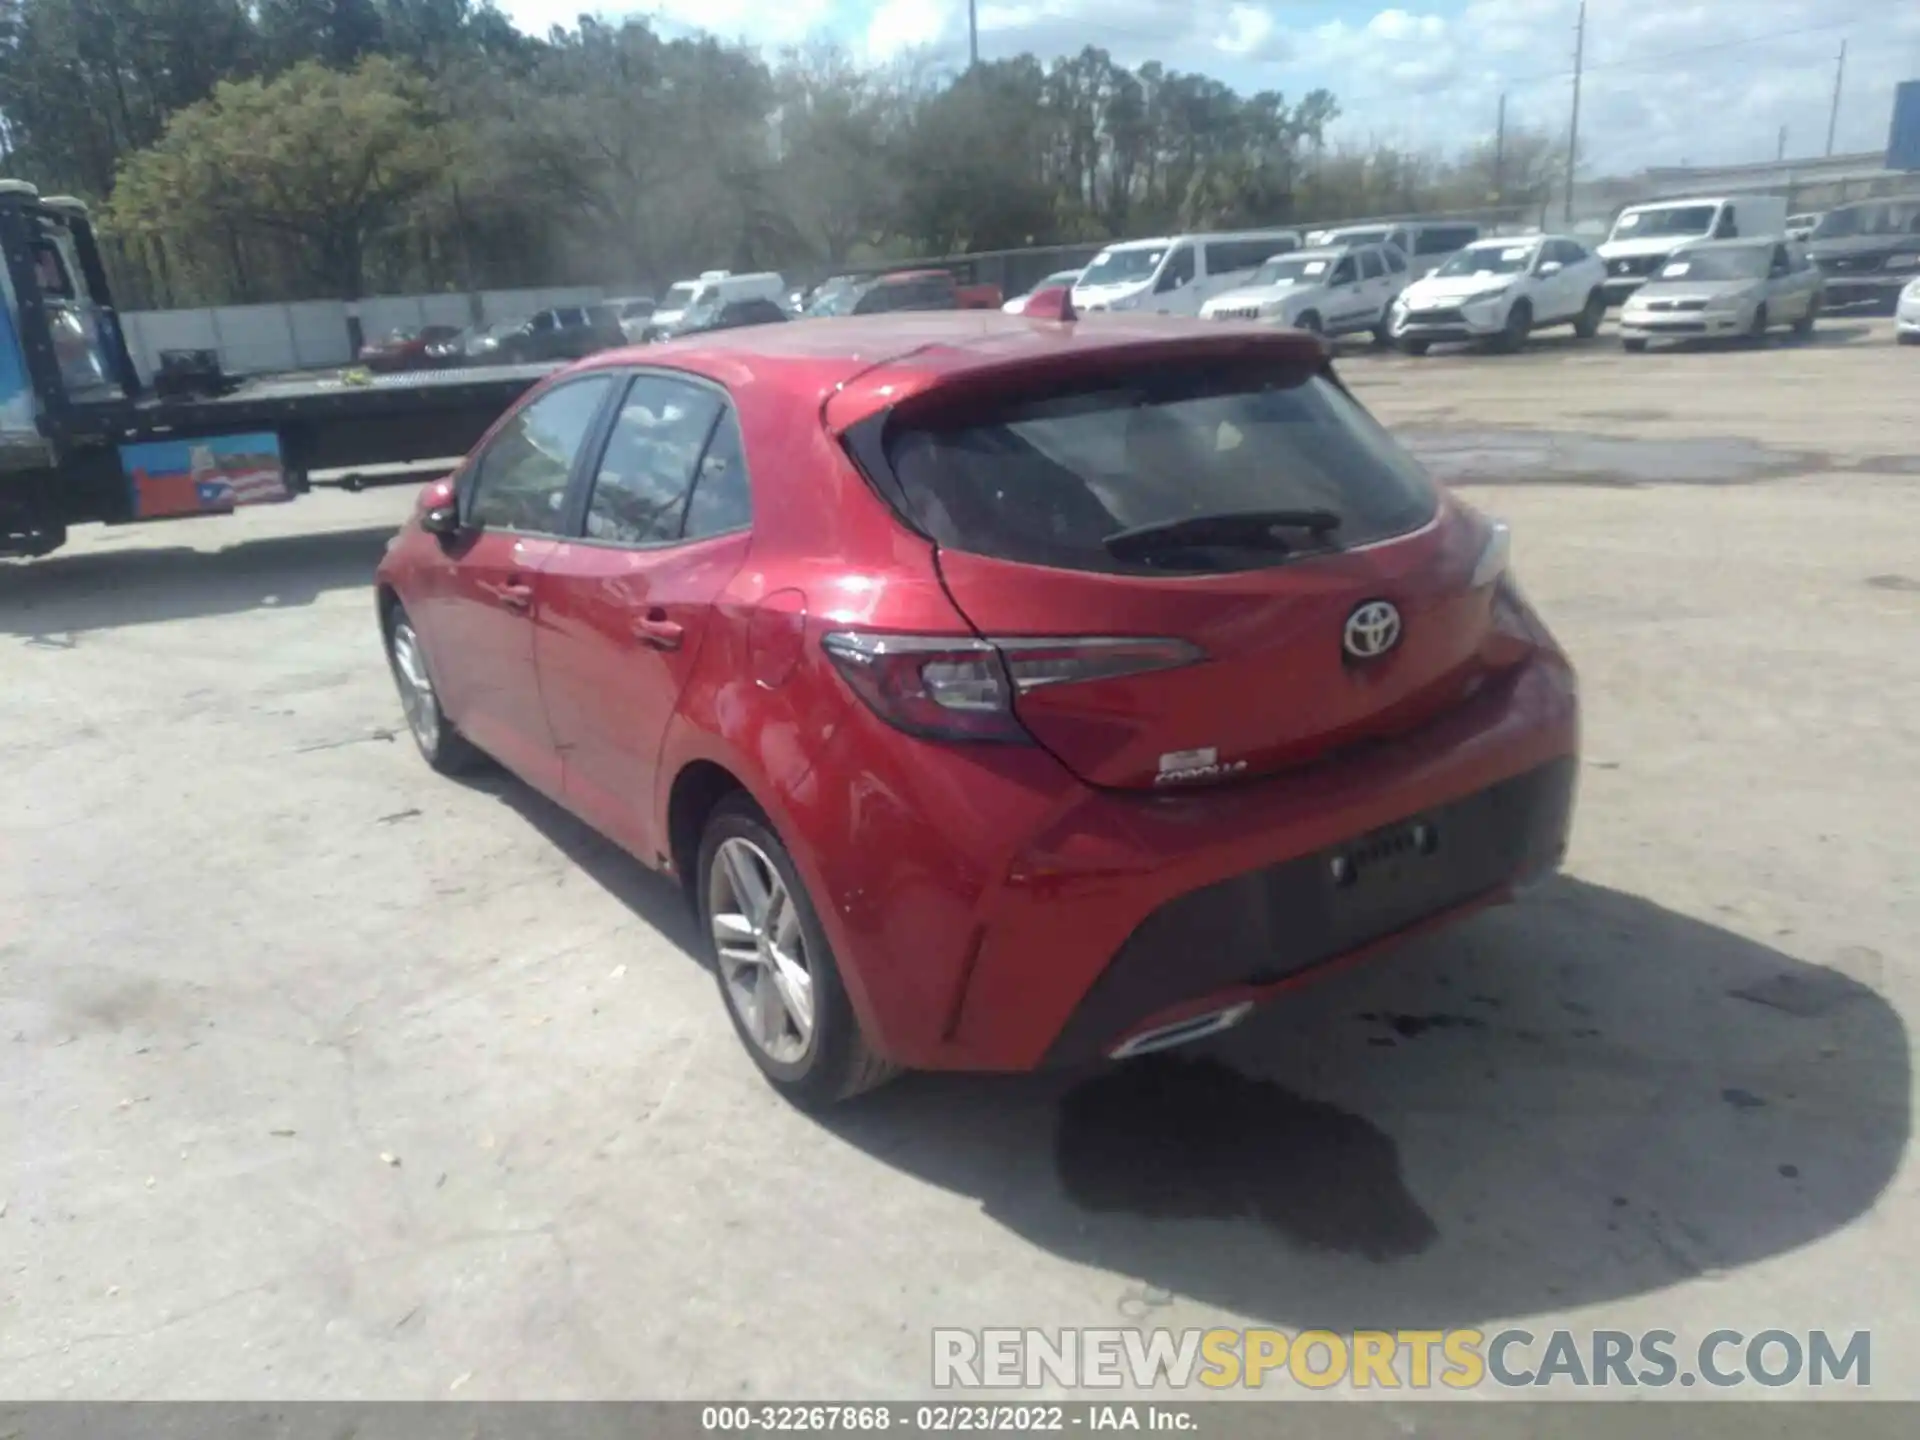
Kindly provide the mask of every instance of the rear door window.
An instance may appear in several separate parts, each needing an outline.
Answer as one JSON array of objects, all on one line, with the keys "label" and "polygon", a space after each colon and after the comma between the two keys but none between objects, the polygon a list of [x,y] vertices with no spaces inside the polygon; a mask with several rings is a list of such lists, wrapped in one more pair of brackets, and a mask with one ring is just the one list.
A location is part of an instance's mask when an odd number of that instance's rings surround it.
[{"label": "rear door window", "polygon": [[1371,280],[1381,277],[1384,272],[1380,252],[1369,250],[1360,253],[1358,257],[1362,278]]},{"label": "rear door window", "polygon": [[[1435,488],[1418,466],[1357,403],[1325,377],[1267,365],[1227,369],[1162,367],[1122,381],[912,423],[895,420],[886,447],[912,522],[941,546],[991,557],[1058,568],[1132,574],[1259,569],[1320,548],[1365,545],[1419,527],[1435,513]],[[1206,515],[1299,510],[1331,510],[1340,522],[1327,541],[1289,530],[1280,544],[1213,545],[1145,559],[1116,557],[1106,542],[1120,532]]]},{"label": "rear door window", "polygon": [[588,499],[584,528],[586,538],[617,545],[646,546],[673,543],[679,539],[698,463],[723,405],[713,390],[656,375],[643,375],[633,380],[609,434]]}]

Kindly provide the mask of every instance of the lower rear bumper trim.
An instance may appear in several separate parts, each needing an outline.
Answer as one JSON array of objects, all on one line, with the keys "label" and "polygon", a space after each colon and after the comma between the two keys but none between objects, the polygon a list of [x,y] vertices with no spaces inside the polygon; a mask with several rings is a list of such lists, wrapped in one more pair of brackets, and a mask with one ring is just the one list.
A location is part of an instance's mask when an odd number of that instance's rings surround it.
[{"label": "lower rear bumper trim", "polygon": [[1167,903],[1139,925],[1087,991],[1048,1051],[1046,1065],[1076,1065],[1122,1049],[1156,1018],[1213,995],[1274,986],[1290,978],[1550,873],[1565,851],[1577,777],[1577,759],[1565,756],[1464,798],[1324,850],[1204,887]]}]

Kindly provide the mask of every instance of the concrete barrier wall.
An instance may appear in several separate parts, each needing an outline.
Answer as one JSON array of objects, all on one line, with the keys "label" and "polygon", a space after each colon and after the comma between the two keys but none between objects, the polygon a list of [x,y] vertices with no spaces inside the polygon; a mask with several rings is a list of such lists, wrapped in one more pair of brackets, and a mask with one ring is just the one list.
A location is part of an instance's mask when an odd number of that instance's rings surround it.
[{"label": "concrete barrier wall", "polygon": [[593,303],[604,293],[595,286],[367,298],[358,302],[325,301],[121,313],[121,320],[130,351],[141,374],[149,379],[158,367],[162,351],[211,349],[218,352],[223,370],[232,375],[262,374],[345,365],[354,359],[348,317],[357,313],[365,340],[427,325],[463,326],[520,320],[548,307]]}]

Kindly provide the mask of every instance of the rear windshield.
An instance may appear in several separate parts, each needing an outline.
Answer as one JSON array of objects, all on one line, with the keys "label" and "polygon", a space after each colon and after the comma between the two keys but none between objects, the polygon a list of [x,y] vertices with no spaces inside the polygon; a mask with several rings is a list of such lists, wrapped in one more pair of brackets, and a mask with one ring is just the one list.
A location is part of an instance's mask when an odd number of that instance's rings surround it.
[{"label": "rear windshield", "polygon": [[[1436,511],[1436,491],[1420,467],[1361,407],[1329,380],[1290,369],[1163,371],[1096,388],[1007,403],[986,413],[889,427],[888,458],[916,524],[941,546],[1026,564],[1117,573],[1200,573],[1263,568],[1302,554],[1366,544],[1418,528]],[[1287,545],[1195,545],[1142,558],[1116,559],[1104,542],[1119,532],[1205,515],[1325,509],[1339,516],[1339,526],[1324,541],[1300,533]]]}]

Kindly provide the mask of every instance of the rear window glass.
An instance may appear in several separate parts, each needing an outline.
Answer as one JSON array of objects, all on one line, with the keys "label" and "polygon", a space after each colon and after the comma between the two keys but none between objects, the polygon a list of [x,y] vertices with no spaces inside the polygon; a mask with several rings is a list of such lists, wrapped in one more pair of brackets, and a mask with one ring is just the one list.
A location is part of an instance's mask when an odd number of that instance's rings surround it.
[{"label": "rear window glass", "polygon": [[[1302,554],[1363,545],[1416,529],[1434,514],[1437,493],[1420,467],[1360,406],[1326,378],[1290,370],[1162,371],[1087,390],[1007,403],[991,411],[890,426],[886,451],[913,521],[941,546],[1023,563],[1117,573],[1196,573],[1262,568]],[[1117,558],[1106,543],[1119,532],[1223,513],[1331,510],[1340,523],[1325,539],[1289,530],[1276,542],[1168,546],[1144,557]]]}]

